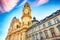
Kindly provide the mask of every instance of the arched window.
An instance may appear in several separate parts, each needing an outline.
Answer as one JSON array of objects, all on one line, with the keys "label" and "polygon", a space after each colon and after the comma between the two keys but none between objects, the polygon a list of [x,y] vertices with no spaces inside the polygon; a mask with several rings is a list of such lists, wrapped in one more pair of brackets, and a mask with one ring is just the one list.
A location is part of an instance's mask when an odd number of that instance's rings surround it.
[{"label": "arched window", "polygon": [[56,35],[54,29],[55,28],[50,28],[50,31],[52,35],[52,37],[55,37]]},{"label": "arched window", "polygon": [[47,25],[43,24],[43,28],[46,28],[46,26]]},{"label": "arched window", "polygon": [[54,21],[55,23],[59,23],[60,22],[58,18],[55,18]]},{"label": "arched window", "polygon": [[57,26],[57,27],[60,33],[60,25]]},{"label": "arched window", "polygon": [[40,26],[38,24],[38,30],[40,30]]},{"label": "arched window", "polygon": [[52,25],[50,21],[48,22],[48,26],[51,26]]},{"label": "arched window", "polygon": [[40,30],[40,26],[36,26],[36,31]]},{"label": "arched window", "polygon": [[44,31],[46,38],[48,38],[48,34],[47,30]]}]

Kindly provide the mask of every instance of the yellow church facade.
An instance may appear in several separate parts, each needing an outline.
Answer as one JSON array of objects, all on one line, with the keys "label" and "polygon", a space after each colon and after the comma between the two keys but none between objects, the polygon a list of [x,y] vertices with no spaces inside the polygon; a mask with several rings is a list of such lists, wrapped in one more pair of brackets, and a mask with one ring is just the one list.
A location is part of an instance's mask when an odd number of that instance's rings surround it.
[{"label": "yellow church facade", "polygon": [[35,16],[32,21],[31,10],[30,6],[27,2],[24,6],[21,19],[22,19],[21,23],[15,16],[12,20],[10,26],[8,30],[8,33],[5,40],[60,40],[60,10],[58,10],[50,15],[50,16],[47,17],[42,20],[38,21],[39,20],[36,20]]}]

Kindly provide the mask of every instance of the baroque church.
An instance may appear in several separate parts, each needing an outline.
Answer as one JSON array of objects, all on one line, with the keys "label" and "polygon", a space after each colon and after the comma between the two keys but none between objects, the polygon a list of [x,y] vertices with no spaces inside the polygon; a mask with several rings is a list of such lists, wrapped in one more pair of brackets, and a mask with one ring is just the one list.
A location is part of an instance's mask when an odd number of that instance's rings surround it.
[{"label": "baroque church", "polygon": [[57,10],[57,11],[53,13],[49,16],[41,20],[40,21],[36,20],[35,16],[32,21],[31,10],[30,5],[27,3],[25,3],[24,7],[22,11],[23,11],[21,19],[22,21],[21,22],[15,17],[13,18],[10,24],[8,31],[8,33],[5,40],[60,40],[60,10]]}]

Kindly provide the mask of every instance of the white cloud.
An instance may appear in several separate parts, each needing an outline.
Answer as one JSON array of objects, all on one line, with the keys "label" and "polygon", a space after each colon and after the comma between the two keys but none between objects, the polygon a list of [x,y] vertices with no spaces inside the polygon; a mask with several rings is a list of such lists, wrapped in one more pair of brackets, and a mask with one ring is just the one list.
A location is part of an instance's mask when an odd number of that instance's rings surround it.
[{"label": "white cloud", "polygon": [[34,2],[36,6],[38,6],[46,3],[50,0],[39,0],[35,2]]},{"label": "white cloud", "polygon": [[4,9],[4,11],[8,12],[14,8],[17,4],[17,2],[20,0],[1,0],[1,4],[3,7],[3,9],[0,5],[0,11],[4,12],[1,10]]}]

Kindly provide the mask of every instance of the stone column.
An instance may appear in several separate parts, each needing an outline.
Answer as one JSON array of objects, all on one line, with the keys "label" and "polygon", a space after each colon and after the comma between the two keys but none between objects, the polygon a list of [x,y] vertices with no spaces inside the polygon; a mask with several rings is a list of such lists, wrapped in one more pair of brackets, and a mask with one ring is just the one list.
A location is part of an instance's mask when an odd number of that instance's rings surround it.
[{"label": "stone column", "polygon": [[38,40],[40,40],[40,33],[38,33]]},{"label": "stone column", "polygon": [[17,33],[17,40],[19,40],[19,33]]},{"label": "stone column", "polygon": [[22,40],[26,40],[26,32],[24,32],[26,31],[22,32]]},{"label": "stone column", "polygon": [[51,37],[52,37],[52,35],[49,29],[48,32],[48,36]]},{"label": "stone column", "polygon": [[59,35],[59,31],[58,31],[57,27],[54,27],[54,31],[57,36]]},{"label": "stone column", "polygon": [[46,38],[44,32],[42,32],[43,40]]},{"label": "stone column", "polygon": [[17,33],[17,40],[19,40],[19,33]]},{"label": "stone column", "polygon": [[17,34],[15,34],[15,39],[13,40],[17,40]]},{"label": "stone column", "polygon": [[12,40],[14,40],[14,35],[12,35]]},{"label": "stone column", "polygon": [[21,33],[19,33],[19,34],[18,37],[19,35],[18,39],[21,40]]},{"label": "stone column", "polygon": [[[49,29],[48,30],[48,37],[52,37],[52,35]],[[53,40],[51,38],[48,39]]]},{"label": "stone column", "polygon": [[14,36],[14,40],[16,40],[16,33]]}]

